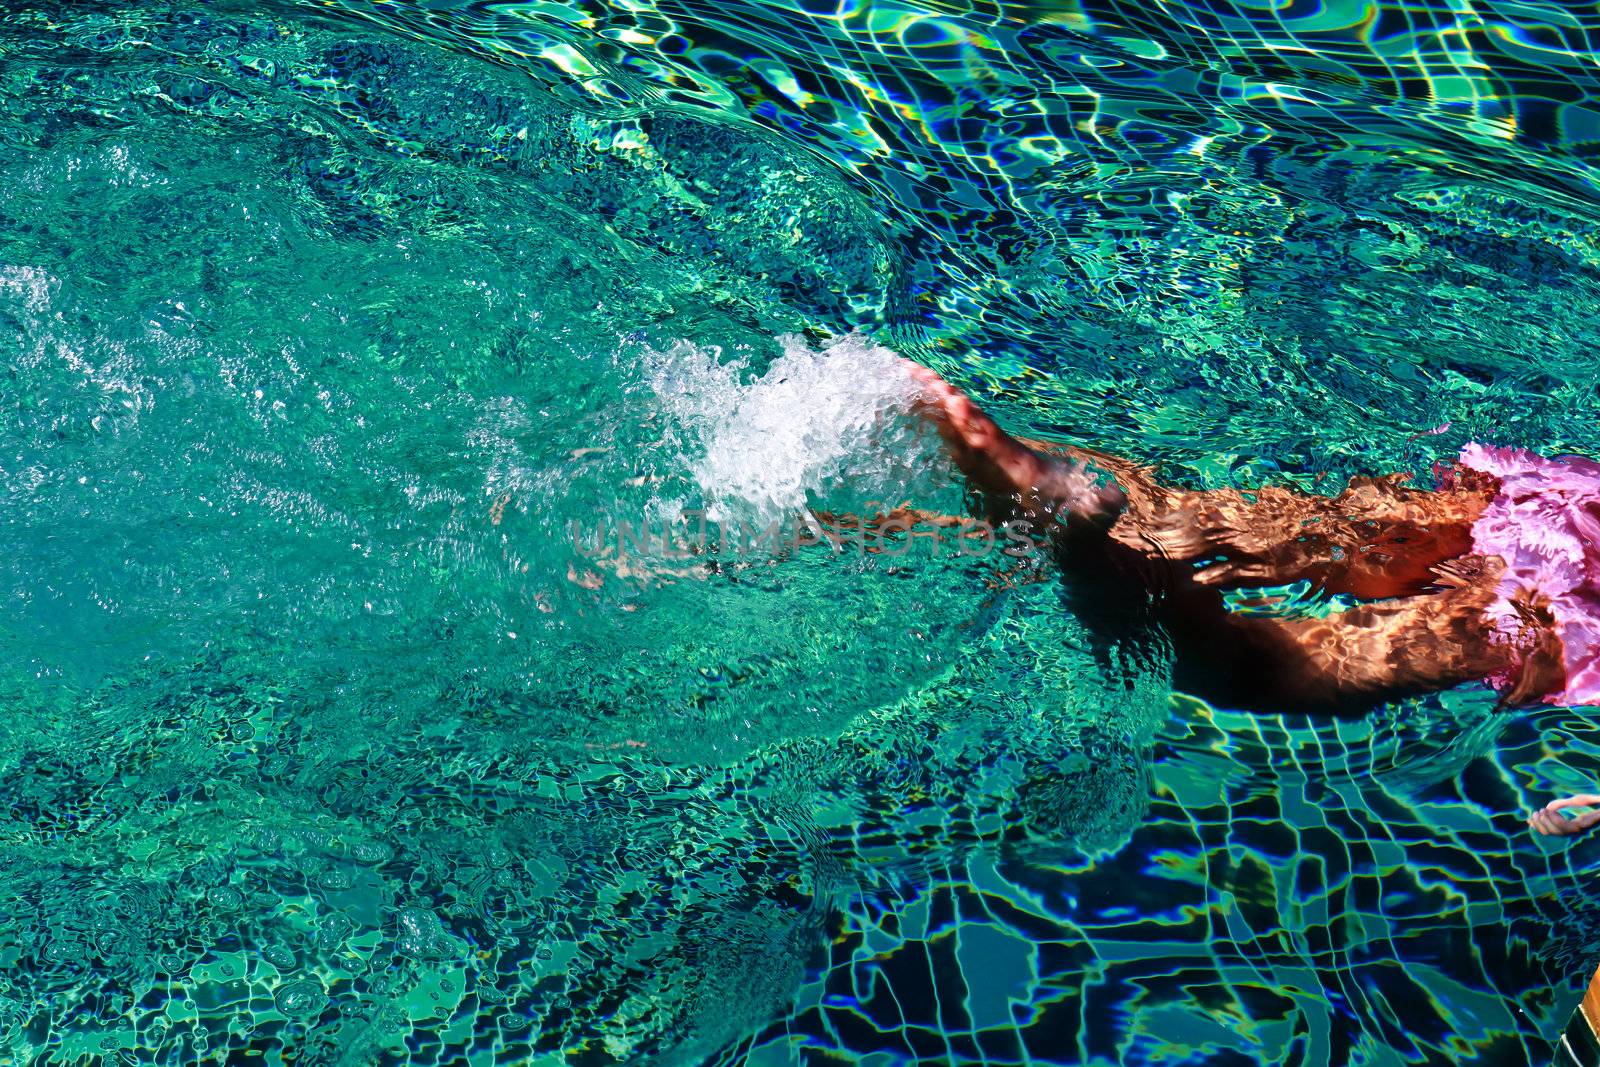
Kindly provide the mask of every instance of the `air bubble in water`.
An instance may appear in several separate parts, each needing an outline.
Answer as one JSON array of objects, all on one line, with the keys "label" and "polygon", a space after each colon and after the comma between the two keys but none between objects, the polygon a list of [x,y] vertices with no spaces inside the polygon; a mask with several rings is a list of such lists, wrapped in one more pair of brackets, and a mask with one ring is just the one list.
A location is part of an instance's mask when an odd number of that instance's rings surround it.
[{"label": "air bubble in water", "polygon": [[321,985],[312,980],[301,980],[286,984],[279,988],[274,997],[274,1003],[278,1011],[287,1016],[313,1016],[319,1014],[327,1004],[328,999]]}]

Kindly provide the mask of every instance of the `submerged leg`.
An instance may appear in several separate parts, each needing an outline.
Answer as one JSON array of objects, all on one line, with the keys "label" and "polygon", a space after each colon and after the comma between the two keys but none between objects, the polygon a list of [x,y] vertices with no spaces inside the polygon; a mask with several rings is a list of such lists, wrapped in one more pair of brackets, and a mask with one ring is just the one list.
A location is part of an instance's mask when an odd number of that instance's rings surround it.
[{"label": "submerged leg", "polygon": [[[956,461],[978,487],[1025,515],[1065,513],[1094,520],[1106,535],[1081,541],[1066,555],[1069,569],[1097,575],[1124,574],[1153,593],[1155,610],[1173,639],[1181,687],[1244,707],[1352,708],[1500,674],[1513,677],[1506,702],[1527,703],[1564,688],[1561,645],[1547,614],[1528,608],[1529,627],[1514,647],[1502,638],[1484,610],[1494,601],[1502,560],[1472,555],[1472,526],[1499,488],[1494,479],[1458,478],[1448,492],[1409,488],[1404,476],[1357,480],[1335,498],[1275,489],[1196,492],[1164,486],[1146,470],[1124,460],[1075,449],[1034,447],[1005,433],[968,398],[930,371],[920,370],[927,411],[949,443]],[[1280,585],[1306,579],[1326,591],[1379,601],[1321,619],[1278,619],[1229,613],[1222,588]]]},{"label": "submerged leg", "polygon": [[1219,596],[1198,586],[1190,598],[1176,598],[1167,606],[1166,621],[1178,647],[1180,684],[1199,695],[1246,707],[1339,710],[1360,710],[1381,701],[1430,692],[1499,675],[1509,679],[1500,692],[1503,703],[1514,706],[1534,703],[1565,688],[1563,648],[1549,613],[1532,604],[1522,604],[1526,625],[1514,639],[1500,632],[1486,612],[1497,596],[1504,563],[1498,556],[1466,556],[1437,569],[1436,591],[1365,605],[1314,620],[1233,615],[1221,609]]},{"label": "submerged leg", "polygon": [[1199,584],[1217,587],[1284,584],[1304,580],[1325,591],[1375,599],[1413,595],[1438,588],[1436,567],[1473,551],[1472,524],[1492,497],[1492,487],[1431,492],[1405,486],[1403,475],[1382,479],[1362,479],[1334,498],[1303,494],[1281,488],[1196,492],[1161,488],[1129,495],[1134,502],[1110,533],[1131,549],[1179,569]]},{"label": "submerged leg", "polygon": [[970,398],[925,367],[913,372],[924,385],[924,409],[947,441],[957,465],[1003,509],[1029,518],[1065,514],[1108,527],[1111,539],[1145,561],[1139,569],[1146,582],[1162,590],[1191,580],[1214,587],[1286,584],[1304,579],[1322,590],[1370,599],[1412,595],[1437,588],[1434,567],[1472,551],[1471,526],[1497,491],[1492,479],[1463,478],[1447,493],[1408,487],[1406,475],[1354,480],[1339,496],[1325,497],[1282,489],[1189,491],[1161,484],[1148,470],[1126,460],[1093,451],[1013,438],[982,412]]},{"label": "submerged leg", "polygon": [[1361,708],[1386,699],[1432,691],[1483,678],[1509,666],[1507,651],[1496,644],[1482,612],[1494,598],[1492,579],[1468,586],[1362,606],[1323,618],[1303,619],[1235,615],[1194,602],[1173,604],[1165,619],[1179,649],[1181,684],[1198,695],[1243,707],[1315,709]]},{"label": "submerged leg", "polygon": [[1005,432],[966,395],[929,369],[914,364],[911,372],[925,387],[919,408],[940,430],[958,467],[986,494],[993,509],[1009,517],[1027,518],[1041,524],[1059,517],[1102,525],[1109,524],[1128,502],[1109,470],[1097,466],[1092,459],[1076,454],[1052,455],[1033,449]]}]

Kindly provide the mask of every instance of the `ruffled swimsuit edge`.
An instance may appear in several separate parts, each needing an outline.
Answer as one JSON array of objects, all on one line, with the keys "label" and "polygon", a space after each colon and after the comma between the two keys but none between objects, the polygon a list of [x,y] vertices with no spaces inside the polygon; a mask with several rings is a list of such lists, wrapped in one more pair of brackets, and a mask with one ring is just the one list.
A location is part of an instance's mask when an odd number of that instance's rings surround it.
[{"label": "ruffled swimsuit edge", "polygon": [[[1500,556],[1507,565],[1488,613],[1499,632],[1512,640],[1525,625],[1512,600],[1535,595],[1547,603],[1562,643],[1566,682],[1562,691],[1544,696],[1548,704],[1600,704],[1600,463],[1580,457],[1547,458],[1525,450],[1470,443],[1460,451],[1459,465],[1499,478],[1500,490],[1471,528],[1475,553]],[[1502,691],[1511,681],[1507,675],[1493,675],[1485,681]]]}]

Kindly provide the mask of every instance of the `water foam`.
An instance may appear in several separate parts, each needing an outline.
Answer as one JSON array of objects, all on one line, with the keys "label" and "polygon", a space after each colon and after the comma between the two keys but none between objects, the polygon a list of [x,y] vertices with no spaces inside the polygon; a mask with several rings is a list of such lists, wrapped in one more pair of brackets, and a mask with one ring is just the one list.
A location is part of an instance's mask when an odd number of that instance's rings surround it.
[{"label": "water foam", "polygon": [[685,436],[680,442],[705,499],[706,516],[715,521],[771,522],[806,512],[815,499],[845,491],[852,500],[898,503],[930,480],[932,436],[910,410],[920,388],[900,355],[854,334],[816,351],[795,335],[781,336],[782,354],[761,374],[750,379],[748,360],[721,361],[719,350],[681,340],[665,350],[651,352],[646,362],[651,389]]}]

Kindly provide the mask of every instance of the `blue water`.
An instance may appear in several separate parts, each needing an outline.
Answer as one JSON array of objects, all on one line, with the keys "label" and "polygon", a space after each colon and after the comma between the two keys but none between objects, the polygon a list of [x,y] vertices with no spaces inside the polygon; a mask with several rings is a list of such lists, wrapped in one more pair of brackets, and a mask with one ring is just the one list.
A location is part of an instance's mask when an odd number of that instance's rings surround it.
[{"label": "blue water", "polygon": [[1595,962],[1587,877],[1600,844],[1533,839],[1524,812],[1593,783],[1600,732],[1585,709],[1496,710],[1491,693],[1465,688],[1339,721],[1214,709],[1173,690],[1161,635],[1099,650],[1047,562],[890,547],[692,555],[615,540],[623,527],[687,536],[702,512],[732,530],[905,499],[956,512],[964,487],[911,419],[890,350],[938,368],[1020,434],[1086,444],[1147,462],[1188,486],[1279,484],[1332,493],[1351,475],[1425,470],[1470,439],[1600,455],[1593,12],[1538,3],[910,5],[447,3],[7,5],[0,37],[0,595],[0,1045],[16,1063],[1539,1064]]}]

